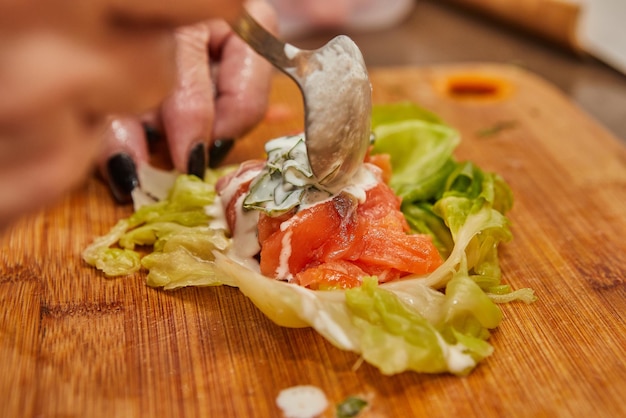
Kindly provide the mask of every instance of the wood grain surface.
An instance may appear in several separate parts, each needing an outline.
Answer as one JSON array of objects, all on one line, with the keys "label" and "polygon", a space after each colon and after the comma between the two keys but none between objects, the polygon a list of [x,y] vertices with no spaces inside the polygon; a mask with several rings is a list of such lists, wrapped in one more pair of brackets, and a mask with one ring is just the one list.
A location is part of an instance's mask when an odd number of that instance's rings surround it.
[{"label": "wood grain surface", "polygon": [[[332,406],[353,394],[367,398],[371,405],[361,417],[626,417],[626,322],[626,147],[544,81],[514,66],[468,64],[444,67],[379,69],[371,71],[375,103],[413,100],[432,110],[461,131],[464,140],[455,154],[501,174],[510,184],[517,199],[512,213],[514,240],[500,251],[504,280],[515,288],[533,287],[539,299],[533,304],[514,303],[502,306],[505,321],[490,339],[496,352],[467,377],[406,373],[385,377],[366,363],[355,369],[357,355],[336,349],[310,329],[284,329],[268,321],[236,288],[189,288],[168,292],[145,287],[143,271],[127,278],[107,279],[81,261],[80,252],[93,238],[106,232],[120,218],[130,214],[131,208],[114,205],[104,184],[95,177],[56,205],[19,221],[0,238],[0,417],[281,417],[275,401],[280,389],[307,383],[323,388]],[[266,120],[237,145],[230,162],[260,156],[264,140],[302,129],[302,101],[293,83],[277,75]],[[332,407],[323,416],[334,417]]]}]

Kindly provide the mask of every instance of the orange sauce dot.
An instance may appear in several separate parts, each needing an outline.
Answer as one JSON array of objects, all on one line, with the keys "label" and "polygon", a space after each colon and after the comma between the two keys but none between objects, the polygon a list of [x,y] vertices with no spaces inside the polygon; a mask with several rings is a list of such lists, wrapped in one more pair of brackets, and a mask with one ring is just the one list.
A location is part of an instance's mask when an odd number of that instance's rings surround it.
[{"label": "orange sauce dot", "polygon": [[505,98],[511,92],[512,88],[509,82],[503,79],[482,74],[461,74],[447,77],[445,81],[443,90],[444,94],[454,99],[461,100],[492,100]]}]

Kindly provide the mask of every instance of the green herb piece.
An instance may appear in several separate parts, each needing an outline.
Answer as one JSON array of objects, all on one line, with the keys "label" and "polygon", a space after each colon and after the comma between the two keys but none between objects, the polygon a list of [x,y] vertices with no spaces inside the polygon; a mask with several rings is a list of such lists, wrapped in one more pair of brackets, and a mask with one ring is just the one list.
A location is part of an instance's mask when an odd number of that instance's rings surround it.
[{"label": "green herb piece", "polygon": [[360,398],[352,396],[350,396],[336,406],[336,418],[350,418],[355,417],[368,405],[366,401]]}]

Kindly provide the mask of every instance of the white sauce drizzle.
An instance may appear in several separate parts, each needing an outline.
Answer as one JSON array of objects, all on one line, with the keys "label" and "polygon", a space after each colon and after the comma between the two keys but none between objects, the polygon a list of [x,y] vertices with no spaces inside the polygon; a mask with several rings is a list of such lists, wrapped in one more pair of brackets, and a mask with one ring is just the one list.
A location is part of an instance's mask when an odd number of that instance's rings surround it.
[{"label": "white sauce drizzle", "polygon": [[320,388],[312,385],[300,385],[281,390],[276,399],[276,404],[282,410],[284,418],[313,418],[318,416],[326,410],[329,404],[325,394]]},{"label": "white sauce drizzle", "polygon": [[259,211],[243,211],[243,201],[246,195],[242,194],[237,200],[235,205],[237,212],[234,231],[232,231],[234,246],[234,252],[239,258],[244,259],[253,258],[261,249],[257,238]]},{"label": "white sauce drizzle", "polygon": [[438,342],[442,351],[449,369],[453,373],[461,373],[475,366],[476,362],[470,355],[463,352],[466,348],[462,345],[459,344],[455,345],[449,345],[438,333],[437,335]]},{"label": "white sauce drizzle", "polygon": [[300,53],[300,49],[290,44],[286,43],[284,47],[284,52],[288,59],[294,59],[297,54]]},{"label": "white sauce drizzle", "polygon": [[214,201],[211,205],[205,206],[204,210],[207,215],[211,217],[211,219],[208,226],[212,229],[217,229],[228,230],[222,199],[219,195],[216,195]]},{"label": "white sauce drizzle", "polygon": [[220,193],[223,202],[230,202],[241,185],[246,182],[252,180],[258,176],[262,169],[260,166],[258,169],[250,169],[246,171],[241,175],[235,175],[233,179],[229,183]]},{"label": "white sauce drizzle", "polygon": [[342,191],[351,195],[357,199],[361,203],[365,202],[367,189],[368,190],[374,187],[380,182],[381,171],[376,165],[365,163],[359,169],[348,185],[344,187]]},{"label": "white sauce drizzle", "polygon": [[301,303],[300,307],[305,317],[309,318],[313,318],[313,327],[323,335],[331,335],[334,341],[333,344],[340,348],[345,350],[354,351],[358,348],[351,339],[349,335],[345,331],[340,324],[338,324],[330,314],[319,308],[317,297],[309,290],[299,286],[295,286],[295,291],[300,293],[301,297]]},{"label": "white sauce drizzle", "polygon": [[277,279],[290,281],[293,277],[289,270],[289,259],[292,253],[291,238],[293,233],[290,229],[283,237],[281,244],[281,252],[279,258],[279,263],[275,273]]}]

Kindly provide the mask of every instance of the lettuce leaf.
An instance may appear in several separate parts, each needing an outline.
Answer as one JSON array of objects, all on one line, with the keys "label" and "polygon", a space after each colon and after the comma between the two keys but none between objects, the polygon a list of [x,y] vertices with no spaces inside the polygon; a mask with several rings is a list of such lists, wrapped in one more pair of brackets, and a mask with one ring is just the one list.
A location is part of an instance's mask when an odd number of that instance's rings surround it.
[{"label": "lettuce leaf", "polygon": [[131,274],[137,271],[141,268],[141,264],[140,255],[136,252],[131,250],[120,248],[109,248],[117,243],[130,227],[129,221],[125,219],[119,221],[106,235],[97,238],[83,251],[82,256],[84,261],[102,271],[108,277],[112,277]]},{"label": "lettuce leaf", "polygon": [[[383,374],[394,374],[409,370],[427,373],[449,372],[460,375],[467,374],[480,360],[491,354],[493,348],[483,341],[488,335],[483,327],[494,328],[499,324],[501,318],[499,310],[471,280],[458,279],[445,294],[436,291],[415,280],[402,281],[378,285],[375,278],[365,279],[361,287],[343,291],[315,291],[267,278],[237,263],[221,254],[216,254],[216,265],[228,276],[234,279],[233,285],[238,287],[266,316],[279,325],[289,327],[312,327],[336,347],[360,354],[365,361],[379,368]],[[406,299],[419,299],[419,304],[405,303]],[[422,315],[423,310],[429,313]]]},{"label": "lettuce leaf", "polygon": [[[238,263],[228,256],[230,241],[222,227],[211,224],[215,219],[210,215],[216,209],[214,183],[224,173],[208,170],[204,182],[188,176],[179,176],[167,198],[138,209],[130,218],[119,222],[107,236],[97,239],[83,254],[86,261],[110,275],[120,275],[136,271],[141,265],[148,270],[147,285],[169,289],[184,286],[228,285],[238,287],[264,314],[278,325],[288,327],[312,327],[337,348],[354,352],[385,374],[394,374],[409,370],[427,373],[448,372],[459,375],[467,374],[483,359],[492,354],[493,348],[487,341],[493,329],[501,323],[502,315],[497,304],[519,300],[530,303],[536,299],[531,289],[513,290],[502,281],[497,247],[512,238],[507,213],[513,205],[513,196],[505,180],[496,174],[483,171],[472,162],[458,162],[452,155],[460,140],[458,133],[431,113],[411,103],[401,103],[373,107],[372,128],[376,138],[372,153],[389,153],[393,169],[390,185],[402,199],[402,210],[413,232],[430,234],[446,261],[431,274],[379,284],[375,278],[365,278],[361,287],[347,290],[316,291],[264,277],[253,268]],[[140,260],[136,247],[152,247],[152,252]]]},{"label": "lettuce leaf", "polygon": [[[213,218],[207,209],[213,205],[216,195],[214,186],[217,176],[211,177],[212,183],[200,179],[194,176],[181,175],[171,180],[173,185],[165,199],[144,206],[136,210],[128,219],[122,220],[106,235],[97,239],[82,252],[83,260],[101,270],[109,277],[132,274],[144,267],[148,269],[147,284],[168,289],[190,285],[210,285],[224,283],[216,277],[213,250],[224,251],[230,246],[230,240],[223,229],[210,227],[210,223]],[[142,258],[138,248],[150,247],[150,254]]]},{"label": "lettuce leaf", "polygon": [[496,174],[485,172],[471,162],[457,162],[452,153],[459,140],[458,134],[439,120],[430,116],[423,117],[424,111],[414,104],[404,103],[386,108],[378,108],[373,111],[388,114],[399,107],[398,114],[405,115],[406,119],[374,117],[373,129],[376,137],[373,153],[388,153],[391,157],[393,176],[390,185],[403,199],[402,210],[413,232],[430,234],[446,262],[425,280],[428,285],[437,288],[442,288],[455,272],[469,275],[483,290],[501,293],[511,290],[501,286],[501,275],[497,250],[500,244],[512,238],[506,213],[513,207],[513,194],[503,178]]}]

